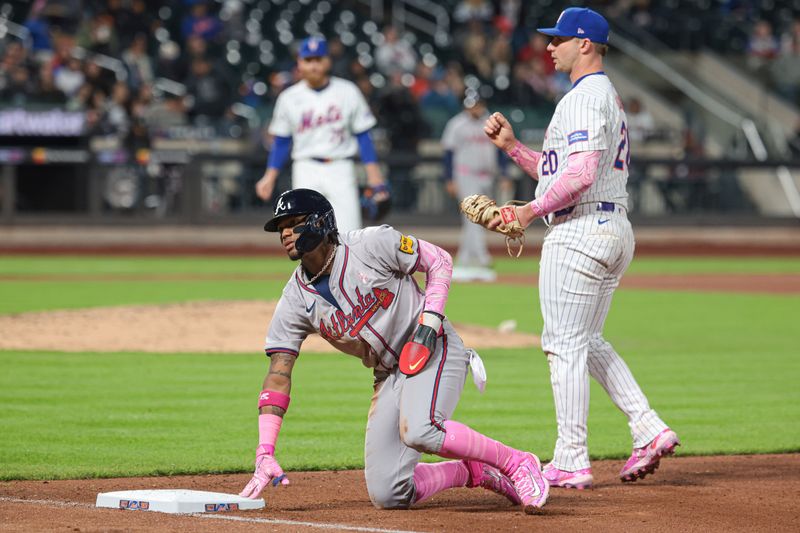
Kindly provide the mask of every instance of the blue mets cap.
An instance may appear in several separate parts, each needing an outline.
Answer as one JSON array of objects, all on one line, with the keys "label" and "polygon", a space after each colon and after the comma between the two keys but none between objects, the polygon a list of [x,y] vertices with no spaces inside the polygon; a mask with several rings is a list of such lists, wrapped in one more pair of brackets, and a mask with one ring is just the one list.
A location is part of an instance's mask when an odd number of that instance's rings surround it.
[{"label": "blue mets cap", "polygon": [[604,17],[598,13],[590,9],[573,7],[563,11],[559,17],[555,27],[551,28],[540,28],[536,31],[550,36],[586,38],[595,43],[602,44],[607,44],[609,33],[609,27],[608,23]]},{"label": "blue mets cap", "polygon": [[311,57],[322,57],[328,55],[328,49],[327,42],[325,39],[317,37],[310,37],[303,40],[299,49],[298,56],[303,59]]}]

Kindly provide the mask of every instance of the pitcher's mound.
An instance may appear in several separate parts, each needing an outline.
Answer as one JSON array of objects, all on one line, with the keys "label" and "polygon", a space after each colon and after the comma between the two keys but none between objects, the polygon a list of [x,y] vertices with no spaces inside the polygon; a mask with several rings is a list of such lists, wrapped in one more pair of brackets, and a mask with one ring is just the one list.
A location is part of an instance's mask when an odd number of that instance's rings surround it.
[{"label": "pitcher's mound", "polygon": [[[176,304],[122,306],[26,313],[0,316],[0,350],[46,350],[76,352],[162,352],[167,353],[188,352],[237,353],[260,352],[263,348],[263,341],[277,302],[251,301],[202,301]],[[534,347],[540,346],[540,338],[535,335],[466,324],[454,324],[466,346],[476,349]],[[302,350],[312,352],[331,352],[335,350],[319,336],[313,335],[304,342]]]}]

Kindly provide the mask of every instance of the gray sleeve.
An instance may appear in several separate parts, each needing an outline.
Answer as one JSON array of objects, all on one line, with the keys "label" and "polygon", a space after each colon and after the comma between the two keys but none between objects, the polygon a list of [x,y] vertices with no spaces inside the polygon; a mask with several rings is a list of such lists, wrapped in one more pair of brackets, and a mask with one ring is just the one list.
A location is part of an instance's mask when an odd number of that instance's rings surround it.
[{"label": "gray sleeve", "polygon": [[406,274],[411,274],[415,272],[419,264],[419,243],[415,237],[404,235],[388,225],[366,228],[363,237],[365,250],[375,261],[377,265],[381,266],[384,270]]},{"label": "gray sleeve", "polygon": [[457,133],[457,129],[456,124],[458,115],[449,120],[445,127],[441,141],[442,147],[446,150],[455,150],[458,146]]},{"label": "gray sleeve", "polygon": [[309,333],[313,332],[313,328],[303,313],[304,305],[296,295],[287,287],[278,303],[268,330],[264,348],[266,353],[287,353],[295,356],[299,355],[300,347]]}]

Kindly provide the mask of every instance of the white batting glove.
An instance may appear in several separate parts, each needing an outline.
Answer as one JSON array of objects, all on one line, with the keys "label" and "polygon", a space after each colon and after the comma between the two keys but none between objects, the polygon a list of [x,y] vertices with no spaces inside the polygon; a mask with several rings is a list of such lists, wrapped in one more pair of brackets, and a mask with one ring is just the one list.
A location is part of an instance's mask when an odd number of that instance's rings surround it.
[{"label": "white batting glove", "polygon": [[281,485],[285,486],[291,483],[276,460],[273,455],[262,455],[257,458],[257,462],[253,476],[239,496],[252,499],[256,499],[267,485],[277,486]]}]

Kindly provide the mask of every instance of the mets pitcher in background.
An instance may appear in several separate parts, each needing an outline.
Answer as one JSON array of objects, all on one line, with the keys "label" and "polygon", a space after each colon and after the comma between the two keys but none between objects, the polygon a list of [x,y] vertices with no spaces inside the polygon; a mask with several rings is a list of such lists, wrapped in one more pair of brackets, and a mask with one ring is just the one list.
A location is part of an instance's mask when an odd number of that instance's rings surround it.
[{"label": "mets pitcher in background", "polygon": [[[279,196],[273,216],[265,225],[265,231],[277,232],[289,258],[300,263],[284,288],[268,331],[265,348],[271,362],[258,399],[259,429],[255,474],[240,495],[256,498],[265,486],[289,483],[276,459],[276,440],[290,402],[291,374],[304,339],[311,333],[318,333],[339,351],[360,358],[365,366],[374,370],[374,393],[368,415],[365,443],[365,476],[369,496],[376,508],[406,508],[448,488],[481,486],[504,496],[531,515],[547,501],[549,487],[536,456],[509,447],[451,419],[462,392],[468,367],[483,369],[477,354],[466,348],[444,313],[451,279],[452,261],[447,252],[429,242],[403,235],[387,225],[339,234],[331,204],[317,191],[296,188]],[[422,452],[456,460],[427,465],[419,463]],[[412,275],[417,271],[426,274],[425,291],[421,290]]]},{"label": "mets pitcher in background", "polygon": [[[607,53],[608,23],[600,14],[585,8],[569,8],[562,13],[555,27],[538,30],[553,38],[548,47],[557,69],[570,75],[573,87],[558,104],[545,135],[542,152],[534,152],[517,141],[508,120],[497,112],[486,121],[485,133],[534,179],[538,179],[535,200],[514,210],[524,228],[537,218],[544,218],[549,226],[543,244],[539,277],[540,304],[544,322],[542,346],[548,358],[558,427],[558,436],[552,461],[543,470],[552,487],[589,488],[593,481],[587,446],[587,420],[589,405],[589,374],[597,380],[628,419],[633,441],[633,453],[619,474],[622,481],[633,481],[655,471],[662,456],[672,453],[679,444],[678,436],[656,415],[623,359],[603,337],[603,328],[614,292],[634,253],[634,237],[627,215],[627,180],[630,155],[625,113],[619,96],[603,70],[603,56]],[[496,227],[502,222],[498,216],[489,226]]]},{"label": "mets pitcher in background", "polygon": [[362,228],[361,209],[354,159],[358,150],[367,175],[367,184],[378,200],[388,196],[389,192],[377,162],[377,155],[369,133],[377,122],[358,87],[350,81],[329,75],[331,64],[326,41],[316,37],[310,37],[302,41],[298,54],[297,66],[302,79],[282,92],[277,99],[269,131],[273,138],[265,173],[256,185],[256,193],[263,200],[271,199],[279,172],[292,150],[292,188],[309,188],[320,192],[332,203],[342,231]]}]

